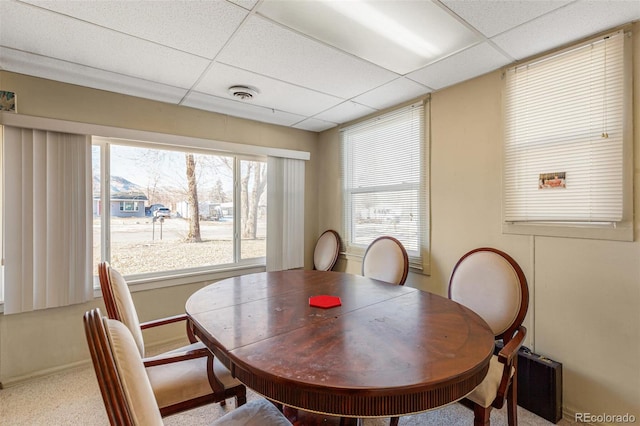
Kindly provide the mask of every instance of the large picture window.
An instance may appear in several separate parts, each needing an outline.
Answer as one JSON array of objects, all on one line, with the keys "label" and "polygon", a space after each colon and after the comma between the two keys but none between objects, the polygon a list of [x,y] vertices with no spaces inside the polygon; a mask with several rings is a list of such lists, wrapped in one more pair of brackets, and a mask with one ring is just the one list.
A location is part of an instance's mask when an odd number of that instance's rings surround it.
[{"label": "large picture window", "polygon": [[109,261],[113,267],[128,276],[174,274],[178,271],[215,269],[237,264],[265,264],[266,249],[267,189],[266,159],[245,157],[201,151],[197,152],[137,144],[118,144],[96,139],[93,146],[93,210],[94,272],[99,261]]},{"label": "large picture window", "polygon": [[428,236],[427,202],[428,198],[427,175],[427,158],[428,146],[426,124],[425,103],[416,103],[367,120],[344,129],[342,133],[342,175],[344,187],[344,228],[343,236],[348,254],[361,254],[374,239],[383,235],[390,235],[400,240],[407,250],[412,268],[424,269],[425,265]]},{"label": "large picture window", "polygon": [[15,313],[85,302],[92,299],[97,285],[97,263],[107,260],[140,290],[199,282],[265,269],[278,270],[304,267],[304,212],[305,163],[309,158],[309,152],[134,130],[114,128],[20,115],[3,115],[0,135],[1,181],[13,183],[3,188],[0,233],[6,250],[0,278],[0,312]]},{"label": "large picture window", "polygon": [[630,150],[628,117],[630,105],[626,98],[628,80],[626,76],[625,45],[626,34],[620,31],[546,57],[508,69],[506,75],[504,167],[504,196],[503,213],[507,231],[549,235],[563,235],[571,227],[577,230],[572,236],[598,237],[592,230],[624,229],[624,223],[631,221],[631,205],[629,173]]}]

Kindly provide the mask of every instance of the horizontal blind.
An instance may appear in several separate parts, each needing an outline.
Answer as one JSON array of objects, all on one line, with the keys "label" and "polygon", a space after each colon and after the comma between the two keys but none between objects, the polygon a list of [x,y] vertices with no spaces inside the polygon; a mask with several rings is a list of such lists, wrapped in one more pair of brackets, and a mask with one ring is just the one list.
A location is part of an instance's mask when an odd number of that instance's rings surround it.
[{"label": "horizontal blind", "polygon": [[421,266],[421,237],[426,229],[424,224],[427,192],[425,185],[425,113],[424,103],[416,103],[344,129],[342,135],[342,170],[344,189],[344,214],[345,234],[343,238],[348,246],[367,247],[377,236],[390,235],[401,241],[415,266]]},{"label": "horizontal blind", "polygon": [[571,50],[524,65],[508,69],[506,75],[504,177],[504,217],[507,222],[614,222],[622,220],[623,206],[623,142],[624,32],[618,32]]}]

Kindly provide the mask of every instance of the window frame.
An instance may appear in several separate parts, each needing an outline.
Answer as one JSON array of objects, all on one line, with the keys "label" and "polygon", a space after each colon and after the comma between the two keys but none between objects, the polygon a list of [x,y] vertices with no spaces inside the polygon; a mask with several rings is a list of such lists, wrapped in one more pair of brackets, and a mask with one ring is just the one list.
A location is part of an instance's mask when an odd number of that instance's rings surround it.
[{"label": "window frame", "polygon": [[[241,259],[242,243],[241,232],[242,220],[234,218],[233,229],[233,236],[234,240],[233,255],[234,261],[229,263],[163,271],[130,274],[124,275],[129,285],[144,284],[143,288],[149,288],[149,284],[160,281],[164,282],[160,287],[194,282],[194,276],[198,281],[213,277],[227,276],[230,271],[236,271],[247,268],[251,270],[264,271],[266,266],[266,255],[261,257],[246,259]],[[241,171],[240,162],[245,161],[254,161],[267,162],[267,157],[260,155],[236,154],[219,150],[187,147],[179,145],[168,146],[164,144],[92,136],[92,145],[100,148],[100,182],[109,182],[111,174],[110,165],[110,146],[115,145],[193,153],[229,157],[233,159],[233,186],[234,190],[233,205],[234,211],[240,211],[240,179]],[[100,238],[101,261],[109,261],[111,257],[111,210],[102,208]],[[110,206],[110,185],[100,185],[100,201],[102,205]],[[99,290],[98,276],[94,274],[94,289]],[[155,284],[150,288],[158,288]]]},{"label": "window frame", "polygon": [[[622,101],[623,105],[622,148],[623,163],[622,180],[622,197],[623,201],[622,218],[619,222],[597,222],[546,222],[542,221],[514,222],[507,221],[505,217],[505,208],[506,198],[504,193],[506,161],[505,156],[506,134],[503,139],[502,158],[503,185],[502,210],[502,234],[510,234],[591,239],[621,241],[634,241],[633,197],[633,99],[632,82],[633,78],[632,67],[632,43],[630,31],[623,28],[619,30],[624,38],[623,55],[623,90]],[[542,55],[531,60],[517,64],[517,68],[529,63],[564,53],[592,43],[616,32],[608,31],[603,34],[549,54]],[[506,78],[503,78],[503,107],[504,131],[507,129],[506,99],[508,95],[507,90]],[[505,68],[505,73],[514,66]]]},{"label": "window frame", "polygon": [[[184,134],[174,134],[65,120],[54,118],[41,117],[0,111],[0,130],[4,125],[10,126],[66,133],[90,135],[94,138],[137,141],[152,141],[159,146],[172,147],[194,150],[200,149],[217,151],[222,153],[233,152],[239,155],[285,158],[306,161],[310,160],[310,152],[300,149],[279,148],[242,142],[228,142],[215,139],[191,136]],[[127,281],[132,292],[189,284],[206,283],[243,274],[265,271],[265,266],[259,265],[240,265],[236,267],[213,271],[192,272],[188,274],[141,278],[127,277]],[[99,288],[98,277],[94,275],[94,297],[100,297],[101,293]],[[108,164],[108,160],[101,154],[101,162]],[[4,303],[0,300],[0,313],[3,313]]]},{"label": "window frame", "polygon": [[344,132],[340,134],[340,167],[343,193],[341,202],[342,206],[342,231],[343,255],[349,260],[362,261],[367,248],[365,244],[351,243],[352,221],[352,205],[351,196],[364,193],[372,193],[393,192],[417,187],[419,210],[421,219],[418,225],[418,256],[409,253],[409,263],[410,271],[430,276],[430,146],[430,95],[368,116],[360,120],[341,127],[341,131],[353,126],[387,115],[418,104],[423,108],[422,124],[421,161],[421,175],[419,183],[408,183],[382,187],[373,185],[362,188],[347,188],[346,168]]}]

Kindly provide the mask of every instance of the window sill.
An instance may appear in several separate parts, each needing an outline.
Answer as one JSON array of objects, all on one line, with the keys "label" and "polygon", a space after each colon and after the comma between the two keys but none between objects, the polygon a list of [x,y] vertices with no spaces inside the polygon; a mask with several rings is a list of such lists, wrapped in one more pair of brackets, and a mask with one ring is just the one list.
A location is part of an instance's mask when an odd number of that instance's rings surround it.
[{"label": "window sill", "polygon": [[[430,265],[423,260],[423,266],[418,266],[410,262],[409,267],[409,272],[423,275],[430,276]],[[352,261],[362,263],[364,255],[359,253],[344,252],[340,252],[340,258],[348,261]]]},{"label": "window sill", "polygon": [[[264,272],[267,268],[262,264],[249,264],[236,266],[223,269],[169,275],[131,279],[127,280],[131,292],[143,291],[194,283],[209,282],[213,282],[228,278],[251,273]],[[94,297],[98,298],[102,297],[97,275],[94,278]],[[4,314],[4,302],[0,302],[0,314]]]},{"label": "window sill", "polygon": [[[266,268],[264,264],[250,264],[248,265],[239,265],[229,268],[187,273],[179,273],[153,277],[129,278],[125,277],[130,288],[131,292],[143,291],[194,283],[208,282],[212,282],[241,275],[260,272],[264,272]],[[98,277],[94,277],[94,297],[102,297]]]},{"label": "window sill", "polygon": [[532,223],[503,223],[502,230],[504,234],[510,234],[531,235],[555,237],[621,241],[634,241],[634,236],[633,221],[627,221],[609,225],[579,225]]}]

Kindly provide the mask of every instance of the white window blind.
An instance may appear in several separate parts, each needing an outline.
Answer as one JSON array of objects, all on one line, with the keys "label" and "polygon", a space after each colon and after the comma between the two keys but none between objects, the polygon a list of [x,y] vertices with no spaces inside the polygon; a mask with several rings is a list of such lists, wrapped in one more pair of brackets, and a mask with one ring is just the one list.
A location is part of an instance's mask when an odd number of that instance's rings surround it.
[{"label": "white window blind", "polygon": [[427,142],[425,138],[425,105],[421,102],[385,114],[344,129],[342,135],[342,173],[344,188],[344,238],[348,253],[352,248],[365,249],[377,236],[390,235],[400,240],[408,252],[412,267],[421,268],[427,233],[426,206],[427,200],[426,167]]},{"label": "white window blind", "polygon": [[304,199],[305,177],[305,161],[301,160],[275,157],[268,157],[267,174],[268,185],[267,246],[266,267],[267,271],[277,271],[304,267]]},{"label": "white window blind", "polygon": [[618,32],[567,51],[507,70],[506,77],[505,123],[504,216],[506,222],[600,223],[621,221],[623,216],[623,151],[624,99],[624,32]]},{"label": "white window blind", "polygon": [[92,230],[91,193],[91,144],[88,136],[18,128],[6,126],[4,130],[3,151],[3,179],[6,183],[3,196],[4,239],[4,273],[5,295],[4,314],[11,314],[81,303],[93,299],[93,285],[91,265]]}]

